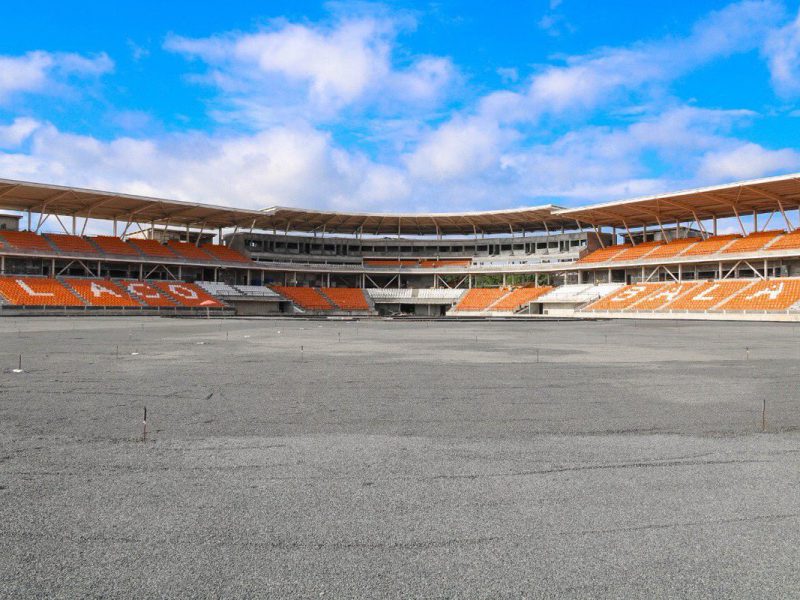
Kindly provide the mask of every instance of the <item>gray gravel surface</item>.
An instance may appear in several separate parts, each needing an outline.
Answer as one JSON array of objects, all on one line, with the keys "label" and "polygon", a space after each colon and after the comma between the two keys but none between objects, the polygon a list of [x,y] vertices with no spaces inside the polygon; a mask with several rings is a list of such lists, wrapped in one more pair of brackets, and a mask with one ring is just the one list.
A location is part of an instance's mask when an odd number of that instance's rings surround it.
[{"label": "gray gravel surface", "polygon": [[[449,598],[552,597],[800,597],[800,328],[795,325],[668,322],[323,322],[296,320],[185,320],[134,318],[8,318],[0,320],[0,597],[426,597]],[[141,440],[143,406],[148,408],[150,435]],[[762,401],[767,398],[767,434],[760,433]],[[24,373],[12,373],[21,352]]]}]

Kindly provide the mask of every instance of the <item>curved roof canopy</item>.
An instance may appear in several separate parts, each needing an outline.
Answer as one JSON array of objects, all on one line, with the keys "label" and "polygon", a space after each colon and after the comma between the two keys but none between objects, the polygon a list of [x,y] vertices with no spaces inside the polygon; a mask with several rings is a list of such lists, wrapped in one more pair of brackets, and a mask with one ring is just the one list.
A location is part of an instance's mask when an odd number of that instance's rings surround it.
[{"label": "curved roof canopy", "polygon": [[327,233],[386,235],[469,235],[478,233],[499,234],[524,231],[531,232],[583,226],[641,227],[681,221],[734,217],[753,212],[783,212],[800,207],[800,173],[793,174],[566,209],[551,205],[493,211],[450,213],[352,213],[281,207],[253,210],[29,182],[0,179],[0,209],[46,214],[165,225],[183,225],[198,228],[227,228],[234,227]]}]

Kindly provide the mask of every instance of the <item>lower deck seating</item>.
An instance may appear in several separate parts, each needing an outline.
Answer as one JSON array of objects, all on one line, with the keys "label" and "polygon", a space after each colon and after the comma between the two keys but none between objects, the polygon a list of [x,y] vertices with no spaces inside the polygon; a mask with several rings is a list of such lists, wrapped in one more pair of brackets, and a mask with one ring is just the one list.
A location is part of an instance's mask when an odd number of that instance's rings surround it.
[{"label": "lower deck seating", "polygon": [[431,260],[421,260],[419,264],[420,268],[431,268],[454,267],[469,267],[472,263],[471,259],[433,259]]},{"label": "lower deck seating", "polygon": [[192,283],[177,281],[154,281],[149,283],[160,291],[166,293],[168,297],[174,300],[180,305],[187,307],[219,308],[223,308],[225,305],[198,286]]},{"label": "lower deck seating", "polygon": [[684,294],[689,292],[700,284],[697,282],[675,282],[666,284],[639,302],[635,304],[634,310],[658,310],[669,306],[671,303]]},{"label": "lower deck seating", "polygon": [[626,286],[611,294],[587,306],[584,310],[595,311],[620,311],[631,307],[665,285],[661,283],[643,283]]},{"label": "lower deck seating", "polygon": [[331,310],[335,307],[314,288],[306,287],[274,286],[274,290],[281,295],[295,303],[299,307],[306,310]]},{"label": "lower deck seating", "polygon": [[84,306],[84,302],[74,293],[56,279],[31,277],[0,276],[0,293],[10,305],[21,306]]},{"label": "lower deck seating", "polygon": [[321,288],[322,293],[335,304],[337,308],[344,310],[370,310],[370,307],[365,297],[362,289],[358,288]]},{"label": "lower deck seating", "polygon": [[738,292],[749,286],[752,282],[748,280],[732,280],[728,281],[708,281],[702,282],[669,305],[668,310],[681,311],[703,311],[710,310]]},{"label": "lower deck seating", "polygon": [[518,288],[503,297],[497,302],[490,306],[488,310],[503,312],[514,312],[522,307],[544,295],[553,289],[551,286],[541,286],[539,287],[532,287]]},{"label": "lower deck seating", "polygon": [[364,266],[373,267],[397,267],[401,266],[406,267],[415,267],[419,265],[419,260],[415,259],[364,259],[363,262]]},{"label": "lower deck seating", "polygon": [[780,311],[789,309],[800,301],[800,279],[776,279],[759,281],[717,307],[721,310],[744,311]]},{"label": "lower deck seating", "polygon": [[120,284],[128,294],[135,298],[140,302],[150,307],[174,307],[179,304],[172,300],[154,286],[146,282],[134,280],[121,280]]},{"label": "lower deck seating", "polygon": [[483,311],[509,293],[509,289],[505,288],[473,288],[467,290],[453,310],[457,312],[462,312],[467,311],[471,312],[476,311]]},{"label": "lower deck seating", "polygon": [[68,278],[63,280],[91,306],[106,307],[137,307],[141,306],[126,290],[120,287],[115,283],[109,280],[99,279],[88,279]]}]

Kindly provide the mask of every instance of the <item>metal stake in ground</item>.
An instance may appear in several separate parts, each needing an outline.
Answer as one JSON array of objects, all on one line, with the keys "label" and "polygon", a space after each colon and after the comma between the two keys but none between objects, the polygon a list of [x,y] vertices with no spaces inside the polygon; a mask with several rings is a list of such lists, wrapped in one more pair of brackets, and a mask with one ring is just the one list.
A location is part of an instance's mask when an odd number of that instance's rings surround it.
[{"label": "metal stake in ground", "polygon": [[750,348],[748,347],[745,348],[746,354],[746,360],[749,360],[750,356]]},{"label": "metal stake in ground", "polygon": [[143,424],[143,441],[146,441],[147,431],[147,408],[145,405],[144,409]]},{"label": "metal stake in ground", "polygon": [[762,401],[762,433],[766,432],[766,397],[764,397]]},{"label": "metal stake in ground", "polygon": [[18,367],[17,369],[13,369],[12,372],[17,373],[21,373],[23,372],[22,367],[22,355],[20,354],[18,358]]}]

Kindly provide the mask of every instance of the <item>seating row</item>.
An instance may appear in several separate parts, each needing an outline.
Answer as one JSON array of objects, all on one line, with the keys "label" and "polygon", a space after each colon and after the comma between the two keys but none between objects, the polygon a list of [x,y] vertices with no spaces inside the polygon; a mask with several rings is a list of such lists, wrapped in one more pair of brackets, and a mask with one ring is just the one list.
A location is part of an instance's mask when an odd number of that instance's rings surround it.
[{"label": "seating row", "polygon": [[721,280],[636,284],[626,286],[613,293],[598,300],[582,310],[591,311],[626,312],[633,311],[686,311],[690,312],[755,311],[784,311],[798,308],[800,304],[800,279],[790,278],[778,278],[765,280]]},{"label": "seating row", "polygon": [[361,288],[321,288],[282,286],[271,286],[274,291],[291,301],[301,309],[315,311],[347,310],[348,311],[367,311],[371,309],[364,292]]},{"label": "seating row", "polygon": [[363,265],[369,267],[408,267],[431,268],[454,267],[466,267],[471,266],[472,260],[467,258],[465,259],[363,259]]},{"label": "seating row", "polygon": [[229,247],[213,244],[205,244],[199,247],[188,243],[171,240],[165,245],[154,240],[134,238],[122,239],[112,236],[83,236],[50,233],[41,235],[27,231],[15,231],[3,230],[0,234],[0,249],[32,251],[50,254],[59,253],[99,256],[104,255],[137,258],[181,259],[208,263],[219,262],[251,262],[249,258]]},{"label": "seating row", "polygon": [[145,281],[78,278],[52,278],[13,276],[0,276],[0,294],[7,304],[15,306],[83,306],[106,307],[190,307],[221,308],[225,305],[195,284],[177,281]]},{"label": "seating row", "polygon": [[743,237],[735,234],[713,236],[706,239],[694,238],[680,239],[666,243],[658,241],[643,242],[634,246],[630,244],[621,244],[599,249],[581,258],[576,262],[583,263],[627,262],[641,259],[648,260],[669,258],[680,256],[705,256],[723,254],[736,254],[750,252],[796,249],[800,250],[800,230],[789,233],[782,231],[759,231]]}]

